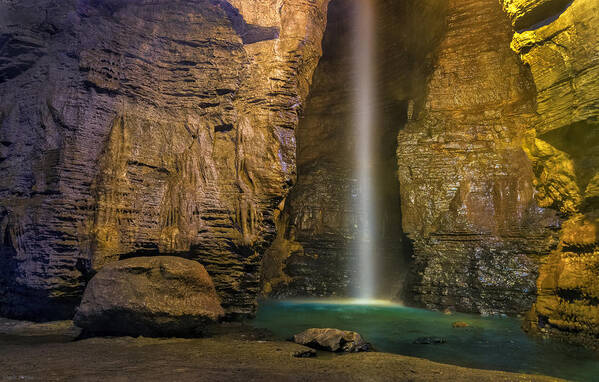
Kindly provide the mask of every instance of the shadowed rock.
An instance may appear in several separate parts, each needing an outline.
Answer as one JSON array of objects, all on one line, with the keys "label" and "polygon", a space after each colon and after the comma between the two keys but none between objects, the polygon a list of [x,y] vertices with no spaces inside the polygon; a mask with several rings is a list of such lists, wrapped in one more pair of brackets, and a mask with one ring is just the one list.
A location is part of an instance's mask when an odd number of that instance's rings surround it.
[{"label": "shadowed rock", "polygon": [[179,257],[141,257],[115,262],[103,268],[89,283],[75,317],[75,323],[90,334],[161,336],[192,336],[200,334],[206,324],[219,320],[224,313],[210,277],[202,265],[196,262],[180,258]]},{"label": "shadowed rock", "polygon": [[420,337],[415,340],[414,340],[413,344],[444,344],[448,341],[444,338],[440,337]]},{"label": "shadowed rock", "polygon": [[335,352],[359,352],[372,350],[371,345],[363,340],[360,334],[352,331],[344,331],[337,329],[332,329],[328,328],[324,329],[312,328],[293,336],[293,342],[310,347]]}]

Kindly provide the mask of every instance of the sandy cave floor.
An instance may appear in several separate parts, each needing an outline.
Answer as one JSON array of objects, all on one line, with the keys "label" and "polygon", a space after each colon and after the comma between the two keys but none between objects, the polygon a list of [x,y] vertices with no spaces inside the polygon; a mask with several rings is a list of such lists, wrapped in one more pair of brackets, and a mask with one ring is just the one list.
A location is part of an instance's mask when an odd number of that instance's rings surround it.
[{"label": "sandy cave floor", "polygon": [[292,353],[306,348],[297,344],[272,340],[267,332],[240,325],[229,325],[216,327],[211,330],[208,338],[189,339],[119,338],[91,338],[74,341],[79,331],[68,321],[40,324],[0,319],[0,381],[229,381],[453,381],[559,381],[555,378],[466,368],[436,363],[422,359],[378,352],[338,355],[321,352],[314,358],[294,358]]}]

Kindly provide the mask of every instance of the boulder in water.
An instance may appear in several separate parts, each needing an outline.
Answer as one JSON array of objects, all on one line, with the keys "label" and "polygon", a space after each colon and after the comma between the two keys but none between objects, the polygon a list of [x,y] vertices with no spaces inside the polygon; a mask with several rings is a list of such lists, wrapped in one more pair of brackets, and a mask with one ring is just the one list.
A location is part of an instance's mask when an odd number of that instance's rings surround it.
[{"label": "boulder in water", "polygon": [[293,336],[293,342],[313,348],[335,352],[359,352],[372,350],[371,345],[363,340],[361,335],[352,331],[345,331],[337,329],[325,328],[311,328]]},{"label": "boulder in water", "polygon": [[181,336],[186,337],[199,335],[206,325],[219,320],[224,314],[212,281],[204,267],[197,262],[177,257],[158,256],[133,258],[108,264],[97,273],[88,284],[74,319],[76,325],[84,329],[86,333],[97,335],[167,336]]}]

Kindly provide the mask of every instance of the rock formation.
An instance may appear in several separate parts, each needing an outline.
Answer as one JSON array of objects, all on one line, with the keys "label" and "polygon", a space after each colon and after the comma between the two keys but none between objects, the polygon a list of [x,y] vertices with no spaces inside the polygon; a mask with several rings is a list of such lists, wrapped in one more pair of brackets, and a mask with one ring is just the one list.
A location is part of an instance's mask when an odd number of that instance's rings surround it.
[{"label": "rock formation", "polygon": [[534,86],[527,69],[510,49],[511,27],[499,4],[493,0],[449,1],[446,31],[435,54],[434,69],[426,85],[423,97],[414,99],[414,110],[406,127],[400,132],[397,152],[403,216],[403,229],[414,242],[414,261],[411,288],[416,302],[431,308],[453,307],[462,311],[489,313],[515,313],[527,311],[534,300],[539,256],[545,254],[554,245],[551,229],[560,223],[551,211],[539,208],[534,199],[532,167],[521,146],[524,135],[534,114]]},{"label": "rock formation", "polygon": [[201,334],[206,325],[216,322],[225,315],[211,279],[203,266],[197,262],[177,257],[158,256],[154,257],[141,257],[113,262],[102,268],[89,282],[74,318],[74,323],[90,334],[146,336],[192,336]]},{"label": "rock formation", "polygon": [[[525,133],[524,147],[533,164],[536,198],[540,206],[555,209],[564,221],[559,234],[559,245],[543,257],[538,280],[538,298],[528,320],[528,326],[596,347],[599,334],[599,269],[597,232],[599,225],[599,122],[599,4],[592,0],[577,0],[573,2],[554,0],[532,2],[526,1],[504,1],[504,5],[518,31],[513,36],[511,47],[531,70],[536,90],[536,114]],[[542,15],[536,13],[537,6],[553,10]]]},{"label": "rock formation", "polygon": [[70,317],[88,279],[103,266],[121,258],[170,253],[201,262],[211,274],[227,314],[252,314],[255,305],[261,255],[275,235],[273,212],[295,180],[295,126],[319,57],[328,1],[286,0],[278,3],[241,0],[159,1],[30,0],[21,2],[8,1],[0,3],[0,170],[0,314],[40,319]]},{"label": "rock formation", "polygon": [[[359,188],[354,174],[356,149],[360,144],[352,124],[353,111],[353,70],[351,37],[354,32],[352,24],[356,18],[352,0],[335,0],[330,4],[327,27],[323,43],[323,55],[315,72],[314,80],[302,119],[297,130],[298,150],[297,158],[298,180],[285,202],[278,219],[278,236],[265,256],[263,264],[264,293],[275,297],[298,296],[352,296],[359,273],[355,251],[358,225],[362,218],[356,211],[355,200]],[[376,238],[377,296],[394,297],[401,288],[411,253],[409,244],[402,232],[399,184],[396,175],[396,136],[406,121],[408,101],[412,94],[419,93],[430,71],[433,52],[444,27],[446,5],[435,0],[417,2],[381,0],[375,2],[377,50],[376,65],[378,94],[375,109],[379,119],[373,128],[375,152],[372,165],[374,172],[378,220],[374,224],[381,228]]]},{"label": "rock formation", "polygon": [[[274,296],[347,294],[357,269],[351,269],[354,231],[351,195],[355,190],[351,149],[359,144],[349,132],[351,108],[348,17],[351,8],[349,0],[334,0],[322,59],[309,100],[305,103],[321,51],[329,1],[167,0],[8,0],[0,3],[0,236],[0,315],[43,319],[71,317],[89,280],[106,266],[128,259],[169,254],[201,263],[210,274],[227,317],[252,314],[260,288]],[[529,326],[590,343],[598,337],[599,291],[597,262],[599,215],[599,63],[599,7],[594,0],[404,0],[378,0],[379,128],[377,135],[381,157],[374,165],[378,173],[381,213],[381,284],[393,294],[403,285],[403,269],[411,269],[403,296],[425,307],[487,313],[521,313],[531,308]]]},{"label": "rock formation", "polygon": [[262,271],[264,292],[272,297],[346,295],[355,272],[349,252],[352,246],[353,229],[351,222],[353,210],[350,198],[352,184],[353,148],[351,129],[351,40],[347,37],[352,35],[353,0],[335,0],[329,5],[326,29],[323,42],[323,55],[314,74],[314,81],[297,132],[297,162],[298,180],[278,213],[277,238],[264,257]]},{"label": "rock formation", "polygon": [[311,328],[293,336],[293,342],[306,346],[333,352],[344,352],[348,353],[368,351],[371,350],[371,345],[364,341],[360,334],[352,331],[346,331],[328,328],[324,329],[316,328]]}]

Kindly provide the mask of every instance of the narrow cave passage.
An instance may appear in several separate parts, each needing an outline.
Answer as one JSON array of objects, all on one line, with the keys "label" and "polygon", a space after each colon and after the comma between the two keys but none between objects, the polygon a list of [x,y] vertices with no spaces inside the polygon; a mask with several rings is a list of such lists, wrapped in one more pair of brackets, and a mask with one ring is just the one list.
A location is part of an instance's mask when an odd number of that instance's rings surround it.
[{"label": "narrow cave passage", "polygon": [[[357,3],[349,0],[334,0],[329,4],[327,28],[323,40],[323,54],[314,76],[310,94],[297,133],[297,182],[287,199],[279,220],[279,235],[263,261],[263,285],[265,294],[276,297],[350,297],[359,289],[360,268],[358,259],[360,229],[366,218],[355,202],[361,198],[360,181],[356,174],[356,152],[364,143],[353,127],[359,94],[355,94],[354,77],[356,52],[354,43]],[[397,173],[397,135],[408,121],[409,113],[413,113],[417,98],[425,84],[428,71],[426,56],[434,46],[440,27],[432,27],[416,44],[407,37],[420,25],[414,19],[430,16],[436,7],[415,7],[409,2],[381,1],[374,2],[374,35],[377,43],[373,53],[375,102],[372,106],[376,121],[371,130],[372,157],[369,165],[372,178],[372,228],[372,251],[375,279],[373,297],[381,299],[401,299],[406,288],[402,287],[410,267],[411,244],[402,231],[400,189]]]}]

